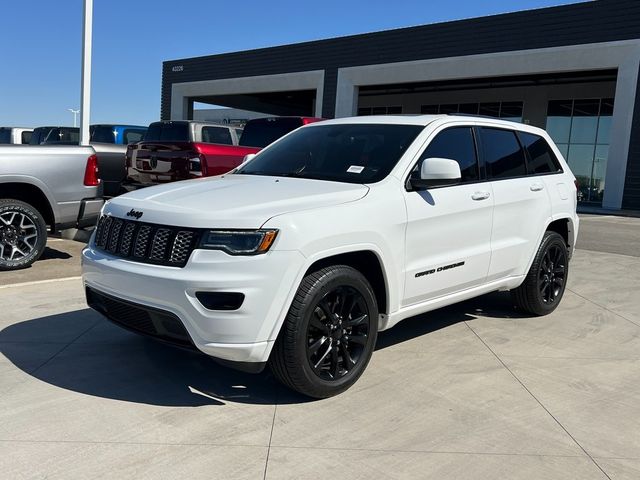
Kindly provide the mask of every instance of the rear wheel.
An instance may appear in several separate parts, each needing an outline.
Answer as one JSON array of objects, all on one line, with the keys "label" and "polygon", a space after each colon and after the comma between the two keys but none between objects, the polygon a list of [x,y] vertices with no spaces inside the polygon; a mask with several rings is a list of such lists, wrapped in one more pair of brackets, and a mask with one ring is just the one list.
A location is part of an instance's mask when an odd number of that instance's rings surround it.
[{"label": "rear wheel", "polygon": [[28,267],[42,255],[46,244],[47,235],[46,224],[41,214],[32,206],[22,201],[11,199],[1,199],[0,204],[0,271],[15,270]]},{"label": "rear wheel", "polygon": [[374,348],[377,335],[378,310],[375,297],[369,283],[361,273],[349,266],[339,265],[328,267],[308,275],[303,280],[297,292],[271,356],[270,365],[274,374],[283,384],[305,395],[316,398],[325,398],[343,392],[356,382],[367,366]]},{"label": "rear wheel", "polygon": [[512,291],[512,296],[517,307],[529,313],[536,315],[546,315],[556,309],[562,298],[566,285],[569,270],[567,246],[562,236],[555,232],[547,231],[544,236],[530,269],[522,285]]}]

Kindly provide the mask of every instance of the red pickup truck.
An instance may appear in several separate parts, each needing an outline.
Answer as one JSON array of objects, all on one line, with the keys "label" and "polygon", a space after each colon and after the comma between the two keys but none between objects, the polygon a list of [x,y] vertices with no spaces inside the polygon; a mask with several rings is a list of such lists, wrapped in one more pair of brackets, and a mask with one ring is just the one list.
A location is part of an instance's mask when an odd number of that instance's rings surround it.
[{"label": "red pickup truck", "polygon": [[133,188],[205,176],[213,176],[225,173],[240,165],[246,155],[255,153],[279,138],[299,127],[323,119],[308,117],[270,117],[248,121],[241,133],[238,127],[191,121],[164,121],[152,123],[140,143],[129,145],[126,156],[128,169],[128,187]]}]

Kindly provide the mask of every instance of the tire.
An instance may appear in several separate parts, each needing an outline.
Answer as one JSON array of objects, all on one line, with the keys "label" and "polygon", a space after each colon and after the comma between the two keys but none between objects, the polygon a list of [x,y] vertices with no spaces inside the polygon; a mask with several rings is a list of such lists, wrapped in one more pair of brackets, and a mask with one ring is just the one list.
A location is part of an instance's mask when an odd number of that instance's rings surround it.
[{"label": "tire", "polygon": [[377,336],[378,308],[374,293],[367,279],[354,268],[344,265],[328,266],[306,276],[299,287],[275,344],[269,362],[272,371],[277,379],[289,388],[312,398],[327,398],[343,392],[356,382],[366,368],[374,349]]},{"label": "tire", "polygon": [[47,240],[47,233],[46,224],[41,214],[32,206],[22,201],[11,199],[0,199],[0,271],[16,270],[28,267],[41,257]]},{"label": "tire", "polygon": [[512,291],[512,297],[516,306],[520,309],[528,313],[539,316],[545,315],[554,311],[559,304],[565,291],[569,270],[569,266],[567,246],[562,236],[554,231],[546,231],[530,269],[523,283],[517,288]]}]

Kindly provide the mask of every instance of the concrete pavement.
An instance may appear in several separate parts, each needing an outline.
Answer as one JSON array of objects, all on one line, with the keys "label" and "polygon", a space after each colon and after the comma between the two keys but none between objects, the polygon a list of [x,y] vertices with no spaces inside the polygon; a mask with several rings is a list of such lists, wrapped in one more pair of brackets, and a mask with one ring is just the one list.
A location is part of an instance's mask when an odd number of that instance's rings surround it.
[{"label": "concrete pavement", "polygon": [[[255,376],[225,369],[204,356],[168,347],[118,329],[85,306],[81,282],[72,278],[51,283],[0,288],[0,478],[249,478],[379,478],[640,479],[640,299],[640,256],[578,250],[571,264],[569,288],[559,309],[548,317],[526,318],[511,307],[508,293],[496,293],[408,320],[381,334],[371,364],[357,384],[340,397],[312,402],[279,386],[268,372]],[[626,239],[626,222],[619,238]],[[58,251],[76,247],[59,245]]]}]

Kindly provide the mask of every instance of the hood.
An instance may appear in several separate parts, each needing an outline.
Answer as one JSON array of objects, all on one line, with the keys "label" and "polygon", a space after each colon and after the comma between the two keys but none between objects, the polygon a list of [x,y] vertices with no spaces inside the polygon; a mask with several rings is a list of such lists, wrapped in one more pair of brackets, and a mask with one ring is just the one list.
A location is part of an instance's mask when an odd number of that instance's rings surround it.
[{"label": "hood", "polygon": [[145,188],[114,198],[105,205],[104,212],[121,218],[132,219],[137,217],[126,213],[136,209],[139,221],[153,223],[198,228],[259,228],[271,217],[291,212],[340,204],[357,200],[365,196],[370,188],[364,185],[297,178],[230,174],[217,177],[185,181]]}]

